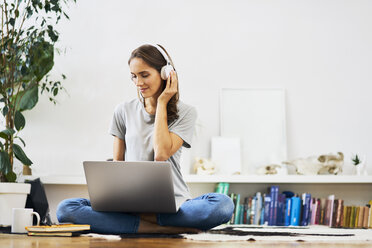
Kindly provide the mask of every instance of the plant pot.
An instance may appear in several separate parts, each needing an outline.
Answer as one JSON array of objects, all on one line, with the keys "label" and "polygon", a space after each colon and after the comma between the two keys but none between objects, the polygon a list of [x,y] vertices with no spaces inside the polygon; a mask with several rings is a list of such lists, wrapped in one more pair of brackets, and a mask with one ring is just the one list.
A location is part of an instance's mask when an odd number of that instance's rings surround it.
[{"label": "plant pot", "polygon": [[30,192],[31,188],[31,184],[25,183],[0,183],[0,226],[10,226],[12,221],[12,208],[24,208],[26,203],[27,196]]}]

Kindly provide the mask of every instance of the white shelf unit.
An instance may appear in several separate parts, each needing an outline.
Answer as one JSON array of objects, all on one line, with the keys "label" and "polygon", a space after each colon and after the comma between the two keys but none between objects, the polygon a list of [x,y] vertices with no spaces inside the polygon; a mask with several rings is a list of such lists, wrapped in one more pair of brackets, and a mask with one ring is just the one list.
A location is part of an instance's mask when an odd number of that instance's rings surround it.
[{"label": "white shelf unit", "polygon": [[[346,205],[365,205],[368,201],[372,199],[372,176],[360,176],[342,175],[334,176],[330,175],[306,176],[295,175],[279,176],[238,175],[229,176],[219,175],[206,176],[194,175],[184,175],[185,180],[189,186],[191,194],[195,197],[210,192],[214,192],[216,184],[220,182],[226,182],[230,183],[229,193],[237,193],[241,194],[242,198],[253,195],[257,192],[266,192],[269,186],[275,184],[279,185],[280,191],[289,190],[297,193],[310,192],[315,197],[326,197],[331,194],[335,194],[336,198],[344,199]],[[39,177],[44,184],[49,202],[53,221],[56,221],[55,213],[58,203],[64,199],[69,198],[81,197],[88,198],[88,194],[85,177],[83,175],[79,176],[54,176],[50,175],[38,176],[25,176],[23,179],[34,179]]]}]

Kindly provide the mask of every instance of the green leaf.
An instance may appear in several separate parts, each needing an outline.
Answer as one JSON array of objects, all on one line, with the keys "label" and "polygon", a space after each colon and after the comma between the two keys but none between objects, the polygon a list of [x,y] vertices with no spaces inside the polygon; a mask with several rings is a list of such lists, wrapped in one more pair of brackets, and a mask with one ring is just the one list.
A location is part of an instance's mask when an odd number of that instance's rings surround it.
[{"label": "green leaf", "polygon": [[9,157],[8,153],[4,151],[0,151],[0,170],[3,174],[7,175],[11,170],[11,166]]},{"label": "green leaf", "polygon": [[16,182],[16,178],[17,178],[16,174],[12,171],[11,171],[7,174],[6,175],[7,181],[10,182]]},{"label": "green leaf", "polygon": [[0,137],[5,139],[9,139],[15,132],[15,130],[11,129],[6,129],[0,132]]},{"label": "green leaf", "polygon": [[53,91],[53,95],[56,96],[58,93],[58,88],[55,88]]},{"label": "green leaf", "polygon": [[[42,41],[38,42],[35,42],[31,48],[30,51],[30,63],[33,73],[36,77],[36,81],[39,82],[52,68],[54,64],[54,46],[48,42],[46,41]],[[49,28],[48,31],[49,33]]]},{"label": "green leaf", "polygon": [[[19,106],[17,110],[21,111],[33,109],[32,108],[37,104],[38,100],[38,87],[37,85],[31,88],[32,89],[27,90],[20,101]],[[23,94],[24,91],[20,92]]]},{"label": "green leaf", "polygon": [[32,164],[32,162],[26,155],[20,146],[16,144],[13,144],[13,150],[15,155],[17,159],[21,161],[24,165],[28,165],[28,166]]},{"label": "green leaf", "polygon": [[25,119],[23,115],[20,111],[16,111],[15,115],[14,124],[17,130],[19,131],[24,128],[25,124]]},{"label": "green leaf", "polygon": [[4,106],[3,110],[2,108],[2,113],[4,117],[7,115],[8,111],[8,106]]},{"label": "green leaf", "polygon": [[13,26],[14,26],[15,22],[15,19],[14,18],[10,18],[9,20],[9,24]]},{"label": "green leaf", "polygon": [[[21,137],[17,136],[15,138],[21,139],[20,140],[23,144],[25,148],[26,145],[24,141]],[[1,143],[1,142],[0,141],[0,143]]]}]

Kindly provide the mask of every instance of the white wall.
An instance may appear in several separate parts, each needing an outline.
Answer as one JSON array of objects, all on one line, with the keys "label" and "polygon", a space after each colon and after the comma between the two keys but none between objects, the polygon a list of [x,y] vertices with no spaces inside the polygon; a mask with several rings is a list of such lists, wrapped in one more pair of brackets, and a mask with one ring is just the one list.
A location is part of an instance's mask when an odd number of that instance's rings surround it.
[{"label": "white wall", "polygon": [[[27,124],[22,136],[27,144],[25,151],[33,161],[35,174],[83,175],[82,160],[103,160],[112,156],[112,137],[107,133],[115,104],[136,97],[136,90],[129,78],[127,59],[134,48],[146,42],[156,42],[165,46],[172,57],[179,73],[181,100],[198,108],[199,125],[190,156],[210,157],[210,137],[219,135],[219,91],[221,87],[284,88],[287,94],[287,116],[288,158],[332,152],[343,151],[347,156],[352,152],[365,153],[372,162],[371,140],[372,136],[371,94],[372,90],[372,1],[341,1],[229,0],[182,0],[132,1],[112,0],[108,1],[78,0],[68,11],[72,21],[63,21],[59,27],[61,41],[57,46],[66,50],[65,54],[56,57],[53,75],[56,79],[61,72],[67,75],[64,85],[70,95],[62,94],[58,97],[59,104],[55,107],[43,96],[33,111],[25,113]],[[232,110],[243,113],[244,108]]]}]

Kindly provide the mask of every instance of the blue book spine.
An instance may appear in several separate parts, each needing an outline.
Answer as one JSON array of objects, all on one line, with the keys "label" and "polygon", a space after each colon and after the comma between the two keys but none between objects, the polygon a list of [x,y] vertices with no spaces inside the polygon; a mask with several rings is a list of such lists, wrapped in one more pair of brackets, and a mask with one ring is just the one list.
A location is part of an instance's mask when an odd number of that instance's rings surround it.
[{"label": "blue book spine", "polygon": [[284,225],[287,226],[291,225],[290,224],[291,210],[291,198],[286,198],[285,213],[285,221]]},{"label": "blue book spine", "polygon": [[265,209],[263,206],[261,210],[260,225],[264,225],[265,223],[264,219],[265,217]]},{"label": "blue book spine", "polygon": [[271,202],[270,200],[269,218],[268,225],[271,226],[277,224],[275,223],[274,222],[274,217],[275,201],[275,186],[271,186],[270,193]]},{"label": "blue book spine", "polygon": [[264,207],[264,224],[267,225],[268,225],[269,219],[270,206],[271,198],[270,196],[265,196]]},{"label": "blue book spine", "polygon": [[278,197],[277,218],[277,225],[280,226],[284,226],[285,212],[285,199],[286,199],[284,194],[279,194]]},{"label": "blue book spine", "polygon": [[279,190],[279,186],[274,186],[274,203],[273,220],[273,225],[277,225],[278,208],[278,198]]},{"label": "blue book spine", "polygon": [[290,225],[293,226],[299,226],[300,221],[301,205],[301,199],[298,197],[292,197],[291,200],[291,207],[292,205],[291,212]]},{"label": "blue book spine", "polygon": [[304,193],[302,197],[303,210],[302,213],[301,226],[307,226],[309,224],[308,219],[309,221],[310,212],[311,194],[305,193]]}]

